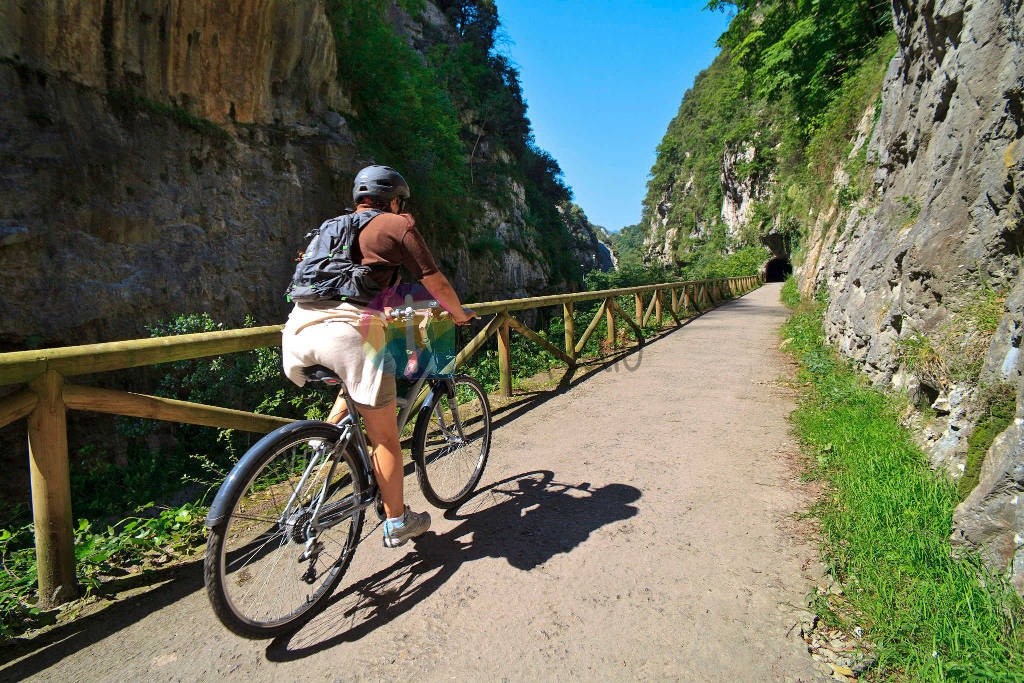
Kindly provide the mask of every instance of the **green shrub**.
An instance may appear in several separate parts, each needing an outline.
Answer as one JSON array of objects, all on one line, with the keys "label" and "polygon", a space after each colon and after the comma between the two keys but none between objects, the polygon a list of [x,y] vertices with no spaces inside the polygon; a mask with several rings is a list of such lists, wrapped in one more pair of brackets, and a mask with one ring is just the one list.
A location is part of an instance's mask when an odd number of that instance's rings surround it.
[{"label": "green shrub", "polygon": [[[85,590],[87,595],[101,591],[104,581],[135,571],[143,571],[171,561],[179,555],[189,553],[206,540],[205,507],[190,503],[178,507],[154,509],[150,503],[145,506],[146,516],[126,518],[110,525],[99,525],[86,519],[79,519],[74,532],[74,549],[77,581]],[[18,636],[27,630],[55,623],[57,609],[46,613],[36,606],[37,573],[34,544],[34,526],[27,525],[11,530],[0,528],[0,639]]]},{"label": "green shrub", "polygon": [[789,308],[794,309],[800,304],[800,295],[796,279],[790,275],[784,283],[780,293],[781,302]]}]

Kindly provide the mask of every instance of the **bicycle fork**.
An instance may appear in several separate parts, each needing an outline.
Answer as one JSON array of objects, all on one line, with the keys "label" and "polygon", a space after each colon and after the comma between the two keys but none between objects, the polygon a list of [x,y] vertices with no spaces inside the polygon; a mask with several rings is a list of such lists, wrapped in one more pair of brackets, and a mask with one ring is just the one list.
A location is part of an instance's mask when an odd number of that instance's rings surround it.
[{"label": "bicycle fork", "polygon": [[437,418],[439,427],[448,440],[461,444],[465,443],[466,439],[462,424],[462,420],[459,414],[459,410],[458,401],[456,400],[454,383],[451,383],[446,387],[449,406],[452,414],[452,420],[455,433],[446,423],[443,412],[438,403],[434,408]]}]

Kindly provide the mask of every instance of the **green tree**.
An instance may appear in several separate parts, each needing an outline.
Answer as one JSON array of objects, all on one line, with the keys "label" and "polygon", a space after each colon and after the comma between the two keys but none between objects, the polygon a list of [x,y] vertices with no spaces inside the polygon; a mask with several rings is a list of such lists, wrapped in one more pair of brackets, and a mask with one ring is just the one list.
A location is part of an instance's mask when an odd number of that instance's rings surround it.
[{"label": "green tree", "polygon": [[[675,263],[683,269],[716,270],[715,259],[742,248],[756,246],[763,230],[783,230],[796,245],[808,215],[816,208],[810,201],[822,201],[820,188],[831,185],[832,169],[840,162],[854,123],[880,84],[882,73],[877,67],[878,55],[891,56],[890,4],[856,0],[711,0],[706,7],[734,13],[728,29],[717,41],[722,50],[710,67],[696,78],[658,148],[644,204],[643,225],[660,240],[663,229],[676,229]],[[754,158],[733,164],[733,172],[760,192],[757,228],[725,240],[719,215],[723,199],[723,157],[753,147]]]},{"label": "green tree", "polygon": [[[376,161],[401,168],[415,188],[413,203],[422,231],[438,246],[462,242],[469,246],[494,243],[494,235],[482,234],[476,222],[484,203],[504,209],[512,208],[513,184],[525,189],[528,229],[536,236],[542,259],[549,267],[555,289],[581,283],[582,276],[571,255],[571,238],[557,208],[572,197],[555,159],[535,145],[516,69],[494,50],[499,21],[497,7],[491,0],[449,0],[438,3],[456,34],[423,21],[423,38],[414,40],[395,31],[388,3],[370,3],[357,0],[329,0],[328,7],[336,38],[340,79],[356,112],[350,123]],[[418,0],[399,0],[399,6],[416,19],[425,6]],[[477,248],[476,254],[491,253]]]}]

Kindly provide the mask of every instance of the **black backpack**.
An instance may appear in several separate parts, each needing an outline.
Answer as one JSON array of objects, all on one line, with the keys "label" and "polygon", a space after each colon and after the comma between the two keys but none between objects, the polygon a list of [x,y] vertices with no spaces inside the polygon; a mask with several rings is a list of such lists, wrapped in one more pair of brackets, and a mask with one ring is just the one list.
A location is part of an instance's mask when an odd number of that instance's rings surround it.
[{"label": "black backpack", "polygon": [[357,213],[348,213],[328,220],[305,237],[311,239],[296,268],[291,282],[286,292],[286,299],[292,302],[307,303],[328,300],[348,301],[365,305],[381,292],[382,288],[371,275],[373,271],[386,268],[394,270],[396,275],[399,268],[390,266],[373,267],[360,264],[361,256],[358,245],[359,232],[380,212],[373,209]]}]

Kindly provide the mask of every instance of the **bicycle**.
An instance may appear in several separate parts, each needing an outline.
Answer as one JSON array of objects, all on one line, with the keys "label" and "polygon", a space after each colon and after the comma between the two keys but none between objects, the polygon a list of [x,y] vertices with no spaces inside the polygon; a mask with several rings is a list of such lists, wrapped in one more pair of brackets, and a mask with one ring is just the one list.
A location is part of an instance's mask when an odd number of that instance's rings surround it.
[{"label": "bicycle", "polygon": [[[379,519],[384,520],[383,505],[373,471],[371,452],[355,406],[339,377],[325,367],[305,368],[308,380],[340,387],[350,413],[337,424],[312,420],[299,421],[271,431],[244,454],[219,488],[206,519],[209,535],[204,563],[204,581],[214,613],[230,631],[247,638],[270,638],[297,630],[323,608],[344,575],[360,542],[365,510],[373,505]],[[456,508],[472,496],[486,465],[491,441],[491,412],[486,392],[476,380],[466,375],[422,376],[413,381],[406,395],[398,399],[400,434],[415,410],[411,449],[419,486],[430,504],[443,509]],[[410,325],[421,312],[409,307],[392,315]],[[436,310],[436,301],[426,308]]]}]

